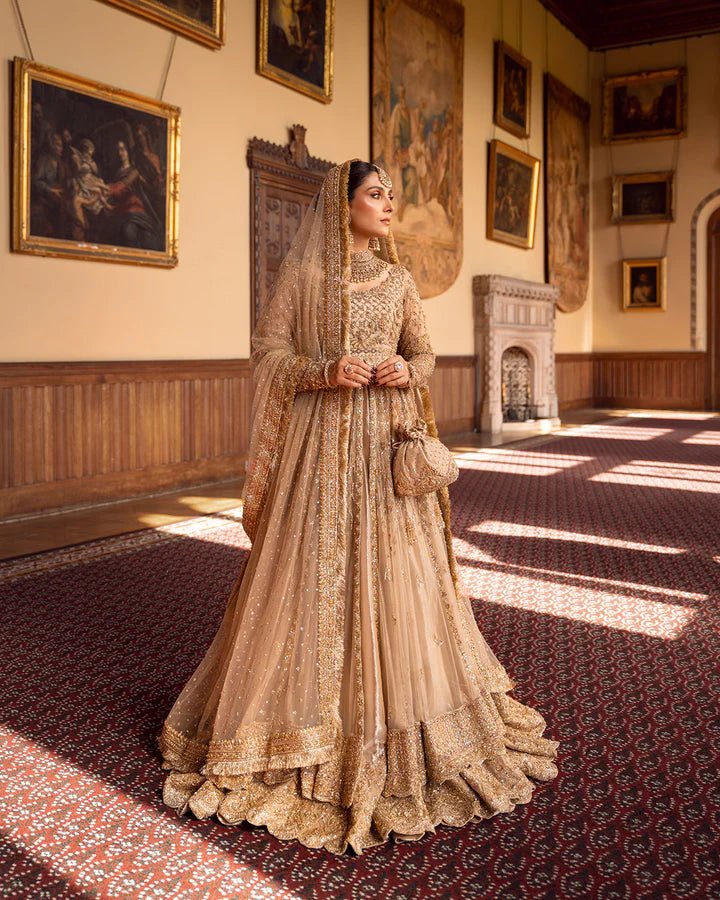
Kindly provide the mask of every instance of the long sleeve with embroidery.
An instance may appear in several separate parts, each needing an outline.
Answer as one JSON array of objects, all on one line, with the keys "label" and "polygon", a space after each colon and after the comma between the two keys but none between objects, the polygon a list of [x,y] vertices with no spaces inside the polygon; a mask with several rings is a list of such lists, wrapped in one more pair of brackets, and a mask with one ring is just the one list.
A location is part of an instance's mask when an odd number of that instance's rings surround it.
[{"label": "long sleeve with embroidery", "polygon": [[435,356],[431,345],[421,298],[411,274],[406,271],[402,328],[398,345],[398,352],[407,362],[410,376],[409,387],[419,387],[427,385],[435,367]]}]

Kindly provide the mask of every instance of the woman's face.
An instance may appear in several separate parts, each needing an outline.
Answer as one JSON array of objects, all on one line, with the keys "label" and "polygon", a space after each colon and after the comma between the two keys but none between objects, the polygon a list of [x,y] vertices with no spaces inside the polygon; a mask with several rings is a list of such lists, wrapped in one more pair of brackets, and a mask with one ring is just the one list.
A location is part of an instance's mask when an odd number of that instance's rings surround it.
[{"label": "woman's face", "polygon": [[123,166],[127,166],[129,163],[129,155],[126,146],[124,142],[120,141],[117,145],[117,151],[120,162]]},{"label": "woman's face", "polygon": [[350,229],[354,236],[361,238],[380,237],[386,237],[389,232],[392,215],[394,211],[392,188],[385,188],[381,183],[377,172],[372,172],[367,177],[357,188],[349,205],[350,213]]}]

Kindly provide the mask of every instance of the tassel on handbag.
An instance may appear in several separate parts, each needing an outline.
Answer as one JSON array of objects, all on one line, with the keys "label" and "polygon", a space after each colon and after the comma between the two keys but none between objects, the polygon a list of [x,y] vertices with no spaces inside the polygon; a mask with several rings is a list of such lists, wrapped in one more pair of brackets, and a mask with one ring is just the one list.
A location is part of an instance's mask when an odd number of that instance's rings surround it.
[{"label": "tassel on handbag", "polygon": [[391,444],[395,451],[392,466],[392,470],[395,493],[402,496],[414,496],[433,492],[457,479],[459,474],[457,465],[451,451],[437,438],[430,436],[427,432],[427,423],[418,417],[415,421],[399,426],[397,432],[400,439]]}]

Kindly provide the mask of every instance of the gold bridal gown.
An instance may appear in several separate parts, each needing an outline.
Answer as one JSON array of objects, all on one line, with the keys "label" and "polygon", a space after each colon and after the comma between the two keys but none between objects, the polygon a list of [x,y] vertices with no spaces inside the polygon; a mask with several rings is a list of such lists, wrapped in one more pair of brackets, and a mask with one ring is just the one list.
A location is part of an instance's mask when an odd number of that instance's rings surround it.
[{"label": "gold bridal gown", "polygon": [[[398,352],[410,363],[411,383],[405,390],[370,386],[347,390],[349,419],[344,553],[344,608],[340,610],[338,643],[328,652],[319,591],[320,521],[323,482],[329,478],[317,449],[322,438],[322,407],[337,390],[325,386],[319,366],[307,366],[295,386],[284,445],[257,527],[252,550],[232,593],[217,636],[165,722],[159,744],[168,770],[163,797],[169,806],[231,825],[244,821],[264,825],[276,836],[342,854],[349,846],[359,853],[390,838],[416,840],[442,823],[455,826],[507,812],[531,799],[535,779],[546,782],[556,777],[556,741],[541,737],[547,723],[536,711],[508,695],[514,684],[480,633],[448,552],[438,495],[395,496],[390,472],[395,424],[423,413],[419,388],[426,385],[435,365],[420,298],[408,269],[365,252],[352,254],[349,350],[373,366]],[[321,716],[324,681],[334,662],[340,674],[332,721]]]}]

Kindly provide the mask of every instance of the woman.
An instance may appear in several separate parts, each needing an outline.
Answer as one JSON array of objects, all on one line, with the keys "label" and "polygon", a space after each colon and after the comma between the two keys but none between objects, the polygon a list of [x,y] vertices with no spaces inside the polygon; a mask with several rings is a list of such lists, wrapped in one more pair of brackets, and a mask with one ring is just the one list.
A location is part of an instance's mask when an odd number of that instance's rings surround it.
[{"label": "woman", "polygon": [[557,742],[541,737],[546,724],[541,715],[506,694],[515,686],[480,634],[461,586],[452,549],[448,491],[403,498],[393,492],[391,461],[397,426],[424,414],[430,432],[437,435],[427,384],[435,364],[420,299],[409,271],[398,263],[389,226],[394,207],[391,182],[383,169],[352,159],[330,170],[287,255],[253,336],[251,361],[255,377],[252,432],[242,522],[253,544],[214,642],[167,717],[160,739],[165,768],[172,769],[163,789],[166,804],[201,817],[217,814],[221,822],[264,824],[276,836],[342,854],[350,846],[358,853],[389,838],[417,839],[440,823],[458,826],[472,819],[488,817],[530,800],[534,784],[528,779],[552,780]]}]

